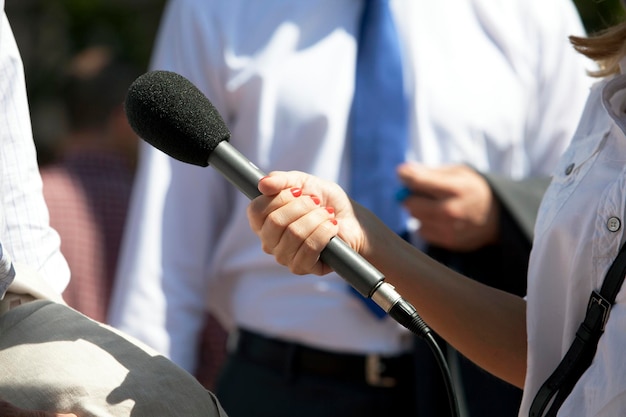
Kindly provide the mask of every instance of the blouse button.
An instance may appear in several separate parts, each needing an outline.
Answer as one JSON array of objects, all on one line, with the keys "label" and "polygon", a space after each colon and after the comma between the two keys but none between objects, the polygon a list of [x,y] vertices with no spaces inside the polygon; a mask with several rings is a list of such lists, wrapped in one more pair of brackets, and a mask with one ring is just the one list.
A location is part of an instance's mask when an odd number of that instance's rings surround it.
[{"label": "blouse button", "polygon": [[575,166],[575,163],[571,163],[566,167],[565,172],[566,175],[570,175],[572,172]]},{"label": "blouse button", "polygon": [[609,231],[613,232],[617,232],[620,228],[621,226],[621,222],[619,218],[615,217],[612,217],[608,219],[607,223],[607,227]]}]

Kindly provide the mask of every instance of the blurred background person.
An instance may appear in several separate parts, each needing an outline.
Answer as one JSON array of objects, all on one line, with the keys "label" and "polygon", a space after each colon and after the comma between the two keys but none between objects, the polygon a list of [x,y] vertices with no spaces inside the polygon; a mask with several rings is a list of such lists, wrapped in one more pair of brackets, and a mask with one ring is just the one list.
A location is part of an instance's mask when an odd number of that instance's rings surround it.
[{"label": "blurred background person", "polygon": [[[376,319],[348,290],[342,279],[333,274],[320,279],[295,278],[265,255],[249,228],[245,212],[249,201],[215,171],[183,164],[142,143],[138,167],[110,314],[111,323],[141,339],[192,372],[198,368],[198,344],[207,310],[215,315],[232,336],[227,359],[215,390],[230,416],[259,415],[377,415],[397,409],[408,415],[443,416],[450,412],[445,398],[442,410],[435,389],[428,391],[441,377],[429,371],[430,352],[422,353],[414,370],[413,336],[389,318]],[[415,199],[424,192],[436,204],[445,197],[462,197],[457,204],[463,214],[469,197],[479,201],[469,205],[475,224],[460,217],[461,231],[478,230],[470,247],[451,244],[448,250],[457,251],[502,244],[508,236],[500,217],[509,207],[483,174],[511,185],[536,178],[545,178],[574,133],[590,83],[585,73],[589,64],[570,47],[567,36],[585,32],[570,0],[502,2],[460,0],[452,3],[391,1],[392,16],[399,29],[404,65],[404,91],[409,104],[409,163],[399,173],[411,193],[404,203],[427,231],[427,216],[415,210]],[[226,3],[191,0],[171,0],[166,7],[150,68],[174,71],[190,79],[216,105],[232,132],[231,143],[264,170],[304,170],[347,186],[349,180],[351,117],[360,22],[367,1],[299,3],[235,1]],[[477,374],[471,383],[480,385],[480,377],[493,378],[477,399],[496,416],[516,413],[522,392],[485,374]],[[386,372],[367,368],[368,358],[382,358]],[[524,268],[530,244],[512,254]],[[411,239],[423,248],[429,240],[414,227]],[[383,378],[395,379],[395,387],[380,386]],[[520,231],[515,237],[528,242],[529,237]],[[382,380],[366,379],[369,370]],[[511,214],[512,224],[520,220]]]},{"label": "blurred background person", "polygon": [[137,138],[128,123],[123,107],[123,103],[128,87],[141,71],[120,59],[109,46],[93,46],[80,52],[70,61],[61,84],[67,119],[68,132],[58,143],[54,161],[42,166],[41,173],[44,186],[44,196],[50,212],[50,221],[61,237],[61,248],[70,265],[72,280],[63,294],[67,304],[101,323],[105,321],[133,179],[136,160]]},{"label": "blurred background person", "polygon": [[[626,253],[623,219],[625,215],[626,188],[624,162],[626,158],[626,20],[614,26],[589,38],[570,37],[572,44],[578,52],[598,62],[597,70],[589,72],[599,79],[592,87],[579,125],[568,148],[552,171],[552,179],[539,209],[529,269],[527,296],[519,297],[476,282],[441,265],[398,237],[371,212],[350,200],[341,187],[294,171],[287,173],[274,172],[260,181],[258,187],[265,195],[254,200],[248,211],[251,226],[261,238],[264,249],[296,274],[326,274],[332,269],[319,260],[321,251],[330,239],[338,234],[353,248],[382,270],[390,281],[416,305],[423,317],[452,344],[486,370],[525,390],[518,417],[551,416],[626,416],[626,370],[624,361],[626,314],[623,282]],[[311,195],[320,196],[318,205],[311,204]],[[324,210],[325,205],[337,208],[332,213]]]}]

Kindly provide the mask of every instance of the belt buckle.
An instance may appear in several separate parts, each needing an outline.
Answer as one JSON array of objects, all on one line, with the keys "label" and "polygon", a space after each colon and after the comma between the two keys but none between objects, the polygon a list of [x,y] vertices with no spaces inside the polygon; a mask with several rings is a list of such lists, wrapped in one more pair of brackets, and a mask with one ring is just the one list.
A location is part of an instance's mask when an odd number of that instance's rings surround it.
[{"label": "belt buckle", "polygon": [[395,386],[397,382],[395,378],[387,376],[383,376],[382,374],[385,370],[385,364],[381,360],[380,355],[375,354],[371,354],[366,356],[365,368],[365,378],[367,383],[372,386],[383,387],[391,387]]}]

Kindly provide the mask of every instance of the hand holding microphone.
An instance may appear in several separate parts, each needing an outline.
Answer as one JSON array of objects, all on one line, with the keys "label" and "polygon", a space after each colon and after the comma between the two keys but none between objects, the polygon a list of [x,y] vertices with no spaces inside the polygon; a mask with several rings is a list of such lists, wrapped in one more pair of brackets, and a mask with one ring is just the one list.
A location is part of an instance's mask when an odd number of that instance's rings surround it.
[{"label": "hand holding microphone", "polygon": [[[252,200],[261,195],[258,187],[259,181],[267,175],[229,144],[230,133],[221,116],[207,98],[190,81],[175,73],[167,71],[151,71],[141,76],[130,86],[125,103],[125,109],[130,125],[139,136],[153,146],[179,161],[204,167],[210,165]],[[321,252],[320,259],[329,266],[365,297],[371,298],[393,318],[411,331],[421,336],[430,335],[430,330],[412,306],[401,297],[390,284],[386,283],[382,274],[339,238],[335,235]]]},{"label": "hand holding microphone", "polygon": [[261,240],[264,251],[273,255],[279,263],[288,267],[292,273],[300,275],[308,274],[323,275],[332,271],[331,267],[320,260],[320,253],[326,245],[338,233],[340,224],[343,230],[342,238],[352,248],[364,248],[365,236],[357,221],[349,199],[338,185],[298,171],[290,172],[273,172],[259,182],[258,187],[264,196],[253,200],[248,209],[248,217],[251,227]]}]

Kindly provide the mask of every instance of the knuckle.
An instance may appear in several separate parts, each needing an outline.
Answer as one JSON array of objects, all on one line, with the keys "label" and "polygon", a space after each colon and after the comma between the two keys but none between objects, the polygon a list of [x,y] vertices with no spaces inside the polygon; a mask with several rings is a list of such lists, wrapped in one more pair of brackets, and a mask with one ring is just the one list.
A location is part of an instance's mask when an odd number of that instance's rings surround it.
[{"label": "knuckle", "polygon": [[451,203],[447,203],[443,205],[442,204],[441,210],[443,215],[448,218],[453,219],[459,219],[462,217],[463,213],[459,205]]},{"label": "knuckle", "polygon": [[280,219],[280,217],[276,211],[273,211],[267,215],[266,222],[267,223],[273,226],[281,226]]},{"label": "knuckle", "polygon": [[310,238],[309,238],[304,241],[302,248],[308,255],[315,254],[319,249],[319,245],[314,239]]},{"label": "knuckle", "polygon": [[261,248],[264,253],[272,255],[273,254],[273,250],[272,249],[268,244],[264,243],[262,243]]},{"label": "knuckle", "polygon": [[302,231],[300,227],[295,223],[291,223],[286,227],[285,232],[286,234],[295,241],[296,240],[301,241],[299,240],[304,240],[304,236],[302,235]]},{"label": "knuckle", "polygon": [[275,256],[276,261],[281,265],[285,266],[289,266],[289,262],[290,258],[287,256],[283,254],[279,253],[278,252]]}]

